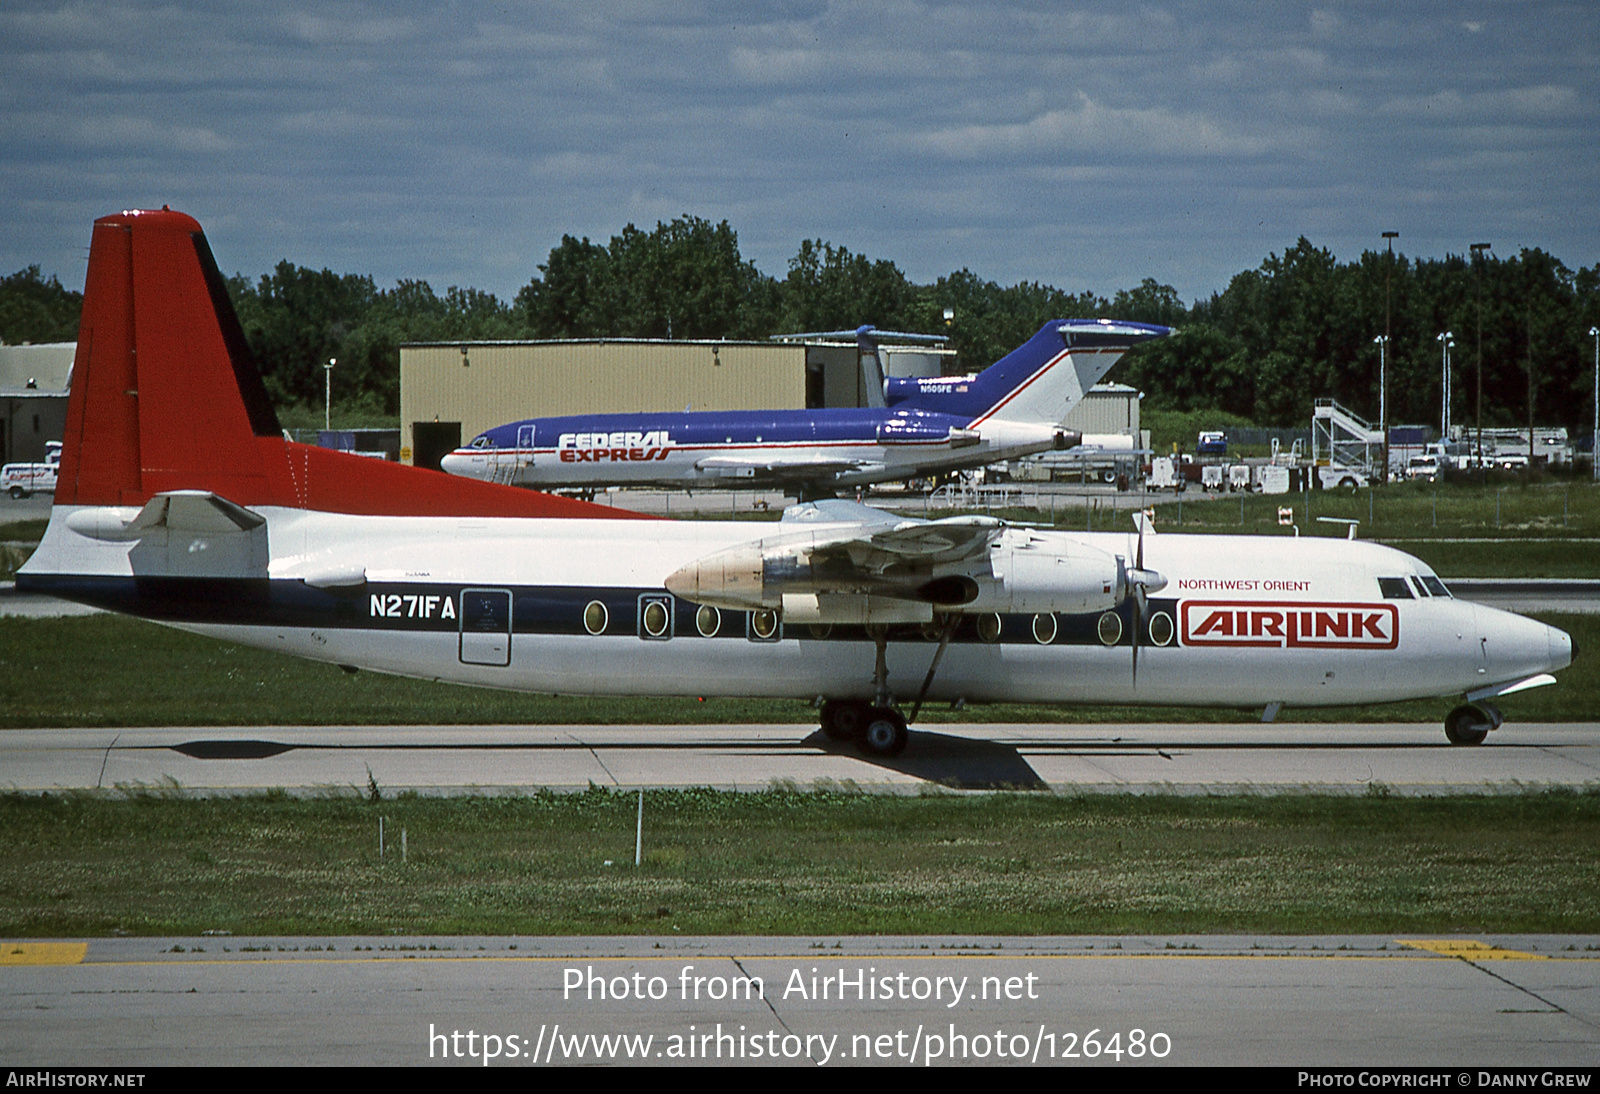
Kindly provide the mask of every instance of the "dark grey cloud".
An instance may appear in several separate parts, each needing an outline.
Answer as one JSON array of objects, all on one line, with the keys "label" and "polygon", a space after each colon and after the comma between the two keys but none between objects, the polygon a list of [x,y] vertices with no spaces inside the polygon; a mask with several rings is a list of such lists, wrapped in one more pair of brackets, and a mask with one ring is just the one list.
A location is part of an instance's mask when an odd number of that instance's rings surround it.
[{"label": "dark grey cloud", "polygon": [[1541,245],[1576,266],[1597,261],[1599,32],[1585,5],[1546,2],[1375,4],[1110,4],[661,0],[587,3],[162,3],[10,0],[0,11],[0,166],[7,192],[0,270],[35,262],[79,284],[91,218],[120,208],[168,203],[200,217],[225,268],[258,274],[285,257],[302,264],[515,292],[564,232],[604,239],[622,228],[688,213],[733,223],[747,256],[779,276],[802,238],[820,237],[896,262],[921,281],[963,267],[1004,282],[1034,280],[1108,293],[1150,275],[1199,297],[1303,235],[1350,258],[1395,228],[1408,252],[1435,256],[1487,238],[1503,253]]}]

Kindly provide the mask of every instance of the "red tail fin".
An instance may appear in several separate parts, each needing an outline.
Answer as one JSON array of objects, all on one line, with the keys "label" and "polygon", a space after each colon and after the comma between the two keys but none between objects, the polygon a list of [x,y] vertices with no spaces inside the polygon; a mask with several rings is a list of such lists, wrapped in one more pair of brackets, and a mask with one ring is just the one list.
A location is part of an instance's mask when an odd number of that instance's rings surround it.
[{"label": "red tail fin", "polygon": [[200,225],[188,215],[165,210],[125,212],[95,222],[56,499],[57,504],[138,506],[160,491],[205,489],[243,505],[272,505],[374,515],[622,517],[626,512],[291,443],[284,439]]}]

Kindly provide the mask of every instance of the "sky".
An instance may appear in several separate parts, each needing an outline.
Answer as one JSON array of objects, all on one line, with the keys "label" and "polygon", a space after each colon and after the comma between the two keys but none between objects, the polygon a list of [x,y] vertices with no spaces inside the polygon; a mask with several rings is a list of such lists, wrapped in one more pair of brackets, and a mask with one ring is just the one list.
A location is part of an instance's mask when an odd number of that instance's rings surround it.
[{"label": "sky", "polygon": [[1540,246],[1574,269],[1600,261],[1600,22],[1592,2],[1108,3],[880,0],[604,0],[488,3],[180,2],[6,0],[0,8],[0,274],[34,264],[81,289],[92,219],[124,208],[170,206],[200,219],[223,271],[257,277],[280,262],[373,275],[382,288],[404,278],[514,295],[566,234],[598,239],[686,214],[731,223],[745,258],[780,278],[803,239],[821,239],[896,265],[918,283],[964,268],[1005,285],[1027,280],[1106,295],[1153,277],[1193,302],[1303,237],[1350,261],[1394,229],[1402,253],[1435,258],[1487,241],[1502,257]]}]

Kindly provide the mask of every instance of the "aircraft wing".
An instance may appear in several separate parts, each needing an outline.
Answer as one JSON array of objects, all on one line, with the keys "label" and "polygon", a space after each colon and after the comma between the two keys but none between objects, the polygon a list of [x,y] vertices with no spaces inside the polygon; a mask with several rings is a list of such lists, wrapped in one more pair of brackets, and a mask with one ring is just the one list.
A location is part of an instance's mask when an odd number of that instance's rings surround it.
[{"label": "aircraft wing", "polygon": [[789,591],[811,596],[882,597],[937,603],[958,603],[970,600],[978,585],[966,572],[989,573],[989,548],[1008,526],[1001,520],[983,516],[957,516],[935,521],[907,520],[849,501],[829,500],[795,506],[786,511],[777,534],[696,560],[665,579],[670,592],[696,602],[746,608],[781,603]]},{"label": "aircraft wing", "polygon": [[975,516],[957,516],[929,522],[904,522],[892,528],[857,537],[830,547],[847,551],[857,564],[876,571],[897,564],[912,564],[920,567],[968,561],[982,557],[1004,523],[994,518]]},{"label": "aircraft wing", "polygon": [[730,456],[711,456],[696,462],[695,467],[700,471],[731,478],[793,479],[818,480],[861,469],[872,465],[860,460],[797,456],[793,457],[777,456],[754,459]]},{"label": "aircraft wing", "polygon": [[834,529],[809,541],[812,549],[847,549],[859,562],[868,556],[877,556],[883,564],[904,563],[926,564],[956,562],[979,557],[998,533],[1008,525],[998,518],[979,515],[962,515],[933,520],[905,520],[878,509],[846,500],[833,499],[795,505],[786,510],[780,527],[819,522],[854,524],[854,528]]}]

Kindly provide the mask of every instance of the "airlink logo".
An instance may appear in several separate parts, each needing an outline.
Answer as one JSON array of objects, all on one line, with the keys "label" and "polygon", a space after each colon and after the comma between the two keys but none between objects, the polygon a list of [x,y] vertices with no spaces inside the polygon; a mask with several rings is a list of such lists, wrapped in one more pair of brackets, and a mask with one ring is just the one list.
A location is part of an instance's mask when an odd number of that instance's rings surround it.
[{"label": "airlink logo", "polygon": [[1181,644],[1192,647],[1304,648],[1327,649],[1392,649],[1398,646],[1399,628],[1398,610],[1392,604],[1250,602],[1189,600],[1179,603]]},{"label": "airlink logo", "polygon": [[675,443],[665,429],[644,432],[622,431],[607,433],[560,433],[557,445],[561,462],[641,461],[664,460]]}]

